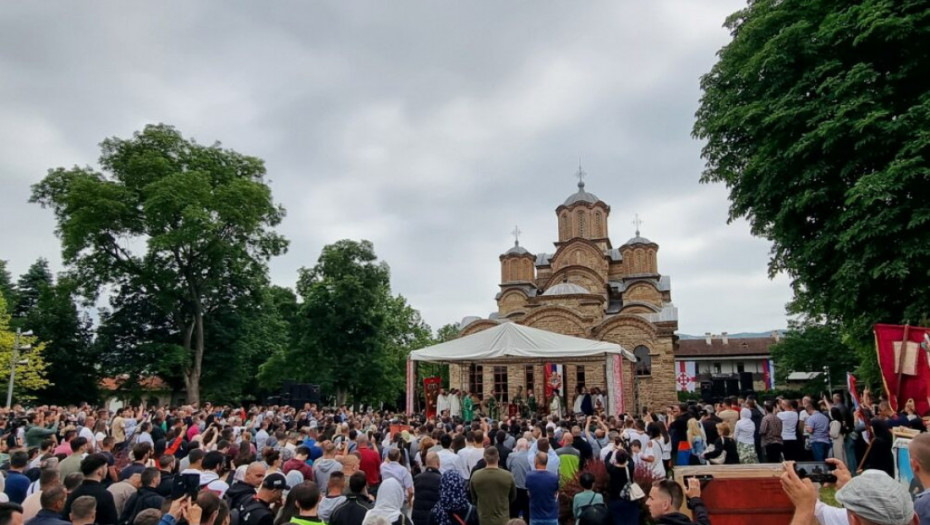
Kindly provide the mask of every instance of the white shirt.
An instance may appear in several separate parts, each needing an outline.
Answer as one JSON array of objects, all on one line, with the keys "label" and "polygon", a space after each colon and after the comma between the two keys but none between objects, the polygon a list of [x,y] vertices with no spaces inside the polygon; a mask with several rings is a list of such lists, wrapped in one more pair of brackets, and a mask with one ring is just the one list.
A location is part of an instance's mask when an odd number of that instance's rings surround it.
[{"label": "white shirt", "polygon": [[86,439],[88,444],[88,451],[92,452],[96,449],[97,443],[94,434],[92,430],[85,426],[80,429],[79,433],[79,437],[82,437]]},{"label": "white shirt", "polygon": [[778,412],[777,417],[782,421],[782,429],[781,436],[783,441],[796,440],[796,433],[798,426],[798,420],[799,420],[797,412],[791,411]]},{"label": "white shirt", "polygon": [[450,407],[450,415],[453,417],[461,417],[461,403],[460,399],[456,394],[448,396]]},{"label": "white shirt", "polygon": [[457,470],[461,473],[467,472],[464,467],[464,463],[460,457],[450,449],[443,448],[437,453],[440,463],[439,469],[441,474],[451,470]]},{"label": "white shirt", "polygon": [[464,479],[470,479],[470,473],[477,465],[482,458],[483,460],[484,448],[466,447],[458,452],[458,454],[462,460],[464,465],[468,472],[468,474]]},{"label": "white shirt", "polygon": [[445,411],[450,410],[451,406],[450,400],[448,395],[444,394],[439,394],[437,397],[437,413],[441,415]]},{"label": "white shirt", "polygon": [[820,525],[849,525],[848,516],[846,509],[834,507],[825,504],[818,500],[815,507],[815,517]]}]

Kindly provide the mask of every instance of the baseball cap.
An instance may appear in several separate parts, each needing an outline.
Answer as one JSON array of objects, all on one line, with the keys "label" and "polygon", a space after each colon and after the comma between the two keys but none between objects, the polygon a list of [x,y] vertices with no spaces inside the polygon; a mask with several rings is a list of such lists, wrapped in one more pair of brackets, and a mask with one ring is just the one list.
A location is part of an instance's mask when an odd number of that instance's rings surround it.
[{"label": "baseball cap", "polygon": [[914,506],[911,498],[906,488],[883,471],[877,470],[867,470],[848,482],[836,493],[835,498],[848,510],[866,520],[887,525],[905,525],[911,522],[914,515]]},{"label": "baseball cap", "polygon": [[287,481],[285,476],[279,473],[272,473],[265,477],[262,483],[262,488],[273,490],[285,490],[287,487]]}]

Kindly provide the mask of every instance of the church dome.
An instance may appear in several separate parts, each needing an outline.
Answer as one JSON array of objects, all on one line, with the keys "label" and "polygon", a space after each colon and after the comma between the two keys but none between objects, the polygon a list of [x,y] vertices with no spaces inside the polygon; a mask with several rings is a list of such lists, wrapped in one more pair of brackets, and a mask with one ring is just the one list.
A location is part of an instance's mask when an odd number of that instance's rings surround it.
[{"label": "church dome", "polygon": [[515,242],[514,246],[507,251],[506,251],[504,255],[533,255],[528,251],[524,247],[520,246],[518,242]]},{"label": "church dome", "polygon": [[578,191],[568,197],[563,204],[565,206],[570,206],[580,202],[593,204],[601,201],[595,194],[585,191],[585,185],[583,180],[578,182]]},{"label": "church dome", "polygon": [[648,239],[640,236],[637,231],[637,235],[629,240],[622,245],[627,246],[640,244],[647,245],[652,245],[656,244]]},{"label": "church dome", "polygon": [[569,295],[582,294],[591,294],[588,290],[578,285],[566,282],[564,282],[553,286],[546,290],[542,295],[545,296]]}]

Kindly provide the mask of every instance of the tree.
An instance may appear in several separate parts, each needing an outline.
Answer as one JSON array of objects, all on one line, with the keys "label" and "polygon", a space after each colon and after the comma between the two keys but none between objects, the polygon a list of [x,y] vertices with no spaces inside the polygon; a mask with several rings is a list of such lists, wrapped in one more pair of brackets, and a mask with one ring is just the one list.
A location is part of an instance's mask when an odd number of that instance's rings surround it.
[{"label": "tree", "polygon": [[332,393],[340,403],[350,399],[356,402],[392,402],[404,389],[405,361],[409,350],[430,344],[430,329],[420,318],[419,313],[408,305],[403,297],[391,295],[389,266],[378,260],[370,241],[343,240],[324,247],[316,265],[310,269],[300,269],[297,291],[302,300],[299,306],[285,292],[278,292],[279,311],[287,318],[287,311],[298,311],[291,336],[292,343],[276,353],[262,366],[261,377],[264,384],[275,389],[284,378],[320,384],[325,393]]},{"label": "tree", "polygon": [[23,318],[36,307],[40,296],[43,290],[50,286],[53,282],[53,276],[49,268],[48,262],[45,258],[40,258],[30,266],[26,273],[19,277],[16,287],[16,297],[15,308],[13,308],[13,316],[16,318]]},{"label": "tree", "polygon": [[14,286],[12,282],[12,278],[7,268],[7,261],[3,260],[0,260],[0,293],[6,300],[8,304],[15,304],[16,299],[15,295]]},{"label": "tree", "polygon": [[785,272],[791,277],[794,295],[790,311],[840,324],[842,331],[855,337],[858,346],[869,346],[872,323],[920,322],[930,311],[925,291],[930,288],[930,103],[930,86],[924,78],[930,65],[930,3],[914,0],[840,3],[817,0],[750,0],[747,7],[731,15],[725,23],[733,38],[719,53],[719,60],[701,80],[703,92],[693,134],[706,142],[702,154],[707,163],[701,181],[724,183],[730,189],[730,219],[748,218],[753,233],[773,241],[769,272]]},{"label": "tree", "polygon": [[173,343],[184,350],[182,372],[189,402],[199,401],[201,375],[206,347],[206,321],[221,307],[266,284],[268,259],[285,251],[288,243],[271,229],[283,218],[284,210],[273,202],[265,177],[263,161],[216,145],[204,146],[185,138],[169,125],[150,125],[129,139],[110,138],[101,142],[100,172],[91,168],[54,168],[33,189],[31,201],[54,210],[64,260],[86,298],[95,298],[102,286],[110,286],[118,295],[126,290],[138,291],[167,322]]},{"label": "tree", "polygon": [[[854,371],[859,363],[859,358],[854,349],[847,345],[841,329],[837,324],[822,324],[808,322],[804,323],[793,323],[782,341],[771,347],[772,358],[777,363],[776,372],[776,382],[783,384],[791,372],[822,372],[825,366],[829,367],[833,384],[842,385],[845,380],[845,373]],[[823,382],[817,382],[811,386],[816,393],[825,389]]]},{"label": "tree", "polygon": [[32,309],[26,312],[21,324],[34,332],[38,339],[45,342],[43,356],[48,386],[37,393],[37,400],[42,403],[63,405],[80,401],[93,402],[98,399],[98,373],[95,365],[97,361],[92,344],[92,323],[88,316],[79,314],[74,298],[75,284],[61,278],[58,283],[50,283],[40,286],[38,296]]},{"label": "tree", "polygon": [[10,325],[11,316],[8,312],[6,300],[0,295],[0,378],[7,378],[4,382],[8,384],[11,365],[15,366],[14,393],[14,400],[32,400],[34,392],[40,390],[48,385],[48,381],[45,377],[45,363],[43,357],[45,345],[39,342],[37,337],[22,335],[19,339],[19,349],[14,359],[14,349],[16,334]]}]

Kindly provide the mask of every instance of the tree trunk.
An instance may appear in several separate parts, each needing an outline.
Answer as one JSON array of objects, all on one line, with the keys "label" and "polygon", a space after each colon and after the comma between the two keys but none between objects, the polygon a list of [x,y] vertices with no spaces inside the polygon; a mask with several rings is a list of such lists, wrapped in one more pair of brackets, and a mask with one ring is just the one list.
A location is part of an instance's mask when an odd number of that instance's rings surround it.
[{"label": "tree trunk", "polygon": [[194,319],[192,324],[187,327],[185,335],[185,349],[192,354],[192,364],[184,373],[187,402],[191,404],[200,402],[200,381],[202,369],[202,363],[205,345],[204,330],[204,323],[202,307],[199,300],[194,300]]}]

